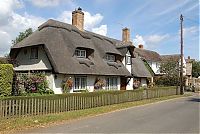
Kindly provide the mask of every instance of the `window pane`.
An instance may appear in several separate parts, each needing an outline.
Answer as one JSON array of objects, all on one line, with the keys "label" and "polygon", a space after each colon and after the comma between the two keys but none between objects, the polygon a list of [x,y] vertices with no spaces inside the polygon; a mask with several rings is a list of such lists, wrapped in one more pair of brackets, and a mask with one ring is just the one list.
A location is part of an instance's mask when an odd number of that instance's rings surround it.
[{"label": "window pane", "polygon": [[126,56],[126,64],[131,64],[131,56]]},{"label": "window pane", "polygon": [[37,47],[35,48],[31,48],[30,58],[33,59],[38,59],[38,48]]},{"label": "window pane", "polygon": [[109,89],[109,78],[106,78],[106,89]]},{"label": "window pane", "polygon": [[81,89],[86,89],[86,78],[81,78]]},{"label": "window pane", "polygon": [[79,89],[80,78],[75,78],[75,89]]},{"label": "window pane", "polygon": [[80,56],[82,57],[86,57],[86,51],[85,50],[81,50],[81,52]]},{"label": "window pane", "polygon": [[113,55],[107,54],[106,57],[107,61],[114,62],[115,60],[115,55]]}]

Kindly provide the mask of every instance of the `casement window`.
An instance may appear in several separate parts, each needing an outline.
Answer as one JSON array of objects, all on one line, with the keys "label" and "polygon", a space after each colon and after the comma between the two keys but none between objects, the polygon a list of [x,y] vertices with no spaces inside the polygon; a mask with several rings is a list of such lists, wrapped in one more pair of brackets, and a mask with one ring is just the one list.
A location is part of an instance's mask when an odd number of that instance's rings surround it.
[{"label": "casement window", "polygon": [[84,50],[76,49],[75,52],[75,56],[79,58],[86,58],[86,50]]},{"label": "casement window", "polygon": [[117,77],[109,77],[107,78],[106,79],[106,90],[117,90],[118,88],[117,89],[118,82],[117,81]]},{"label": "casement window", "polygon": [[38,59],[38,47],[33,47],[32,49],[31,47],[30,59]]},{"label": "casement window", "polygon": [[87,85],[87,77],[82,77],[84,76],[80,77],[75,77],[74,90],[85,90]]},{"label": "casement window", "polygon": [[106,60],[110,62],[115,62],[115,55],[107,54],[106,56]]},{"label": "casement window", "polygon": [[126,64],[129,65],[131,64],[131,55],[130,54],[126,54]]}]

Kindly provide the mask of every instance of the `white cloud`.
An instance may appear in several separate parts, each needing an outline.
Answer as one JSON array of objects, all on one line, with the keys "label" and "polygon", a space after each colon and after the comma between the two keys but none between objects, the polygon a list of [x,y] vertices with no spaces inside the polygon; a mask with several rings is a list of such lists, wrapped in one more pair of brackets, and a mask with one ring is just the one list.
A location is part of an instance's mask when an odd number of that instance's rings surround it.
[{"label": "white cloud", "polygon": [[1,56],[5,55],[5,51],[6,52],[9,50],[10,46],[11,45],[7,45],[11,43],[11,39],[10,35],[6,32],[4,31],[0,31],[0,40],[1,38],[0,43],[0,55],[3,55]]},{"label": "white cloud", "polygon": [[9,53],[9,49],[11,46],[11,40],[15,39],[18,34],[28,28],[31,28],[36,29],[39,25],[45,21],[45,19],[40,17],[38,17],[25,13],[22,15],[15,13],[15,9],[21,8],[23,7],[23,3],[21,1],[17,0],[4,0],[0,1],[0,55],[2,56],[7,53]]},{"label": "white cloud", "polygon": [[137,36],[133,39],[133,43],[136,47],[140,44],[141,44],[145,47],[143,48],[149,49],[153,49],[165,40],[169,38],[169,35],[167,34],[162,35],[156,34],[147,36],[135,35]]},{"label": "white cloud", "polygon": [[23,5],[23,3],[17,0],[1,0],[0,3],[0,26],[5,25],[7,24],[12,14],[14,9],[21,8]]},{"label": "white cloud", "polygon": [[107,25],[102,25],[98,28],[94,28],[93,27],[92,32],[102,35],[106,36],[107,32]]},{"label": "white cloud", "polygon": [[73,0],[29,0],[33,5],[40,8],[49,7],[55,7],[60,5],[64,3],[65,4],[71,7],[74,7],[75,5],[73,2]]},{"label": "white cloud", "polygon": [[60,4],[61,0],[31,0],[32,4],[38,7],[49,7],[58,6]]},{"label": "white cloud", "polygon": [[70,11],[66,11],[62,12],[63,13],[59,16],[58,16],[57,20],[70,24],[72,23],[72,12]]},{"label": "white cloud", "polygon": [[90,30],[99,24],[101,24],[99,23],[103,20],[103,16],[100,14],[91,15],[89,12],[84,12],[84,22],[85,20],[84,24],[85,22],[84,26],[86,30]]},{"label": "white cloud", "polygon": [[136,47],[140,44],[144,45],[145,47],[146,43],[141,35],[135,35],[137,36],[133,39],[133,43]]},{"label": "white cloud", "polygon": [[170,36],[167,34],[163,35],[153,34],[155,35],[146,36],[145,39],[147,43],[153,44],[157,44],[164,40],[168,38]]},{"label": "white cloud", "polygon": [[[99,13],[92,15],[88,12],[86,11],[84,11],[84,29],[90,31],[94,32],[98,34],[105,35],[107,34],[107,25],[100,25],[99,27],[99,25],[102,21],[103,20],[103,16],[100,14]],[[69,24],[71,24],[72,20],[72,12],[70,11],[64,11],[57,19],[57,20],[68,23]]]},{"label": "white cloud", "polygon": [[[189,27],[183,28],[183,35],[186,36],[196,34],[198,34],[199,28],[196,26],[191,26],[193,27]],[[180,33],[180,30],[179,31]]]}]

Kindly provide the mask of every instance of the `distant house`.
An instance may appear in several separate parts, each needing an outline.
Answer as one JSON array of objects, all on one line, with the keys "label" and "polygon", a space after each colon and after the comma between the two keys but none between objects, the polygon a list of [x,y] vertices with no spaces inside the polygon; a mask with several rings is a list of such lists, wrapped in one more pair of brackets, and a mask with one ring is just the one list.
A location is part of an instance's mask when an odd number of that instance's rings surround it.
[{"label": "distant house", "polygon": [[[114,39],[87,31],[83,29],[84,23],[84,14],[81,8],[77,8],[79,9],[72,12],[72,25],[64,23],[51,19],[39,26],[37,30],[32,34],[19,43],[15,45],[11,48],[10,54],[11,58],[16,59],[18,62],[20,64],[13,69],[18,73],[39,72],[44,72],[47,76],[49,83],[49,87],[57,94],[62,93],[61,83],[69,79],[73,81],[73,86],[70,92],[77,92],[83,90],[87,90],[91,92],[95,90],[95,85],[98,80],[106,81],[103,90],[133,90],[134,77],[142,77],[143,79],[149,77],[146,73],[135,75],[138,68],[140,72],[142,71],[140,67],[134,68],[134,66],[139,66],[137,62],[134,61],[134,55],[133,53],[135,48],[130,41],[130,32],[128,28],[124,28],[122,32],[122,41]],[[141,68],[145,68],[144,66]]]},{"label": "distant house", "polygon": [[[162,62],[173,61],[178,63],[180,67],[181,63],[181,55],[179,54],[174,54],[172,55],[161,55]],[[186,61],[184,57],[183,60],[183,76],[186,76]]]},{"label": "distant house", "polygon": [[187,59],[185,59],[186,63],[186,75],[188,78],[192,78],[192,62],[196,61],[194,60],[196,59],[191,59],[189,55]]},{"label": "distant house", "polygon": [[147,86],[148,83],[147,78],[151,78],[153,77],[152,75],[147,68],[142,60],[138,57],[137,58],[133,58],[132,61],[133,64],[132,69],[132,73],[134,78],[134,82],[135,80],[139,80],[141,84],[141,86]]},{"label": "distant house", "polygon": [[135,55],[136,55],[142,59],[146,61],[151,68],[154,74],[156,75],[160,75],[160,67],[161,61],[162,61],[160,56],[157,52],[149,50],[144,49],[143,45],[141,43],[138,47],[137,49],[136,47],[134,51]]}]

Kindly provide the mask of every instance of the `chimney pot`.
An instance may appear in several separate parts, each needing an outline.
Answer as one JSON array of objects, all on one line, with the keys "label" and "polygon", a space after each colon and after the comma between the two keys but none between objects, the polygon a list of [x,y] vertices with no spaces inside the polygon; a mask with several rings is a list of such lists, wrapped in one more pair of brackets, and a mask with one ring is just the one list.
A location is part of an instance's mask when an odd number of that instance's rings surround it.
[{"label": "chimney pot", "polygon": [[76,26],[79,30],[83,31],[84,29],[84,13],[83,13],[81,8],[79,6],[78,10],[75,9],[72,13],[72,25]]},{"label": "chimney pot", "polygon": [[122,29],[122,41],[126,43],[129,42],[130,42],[130,29],[129,29],[126,27]]},{"label": "chimney pot", "polygon": [[137,46],[141,49],[142,49],[145,47],[141,44]]}]

